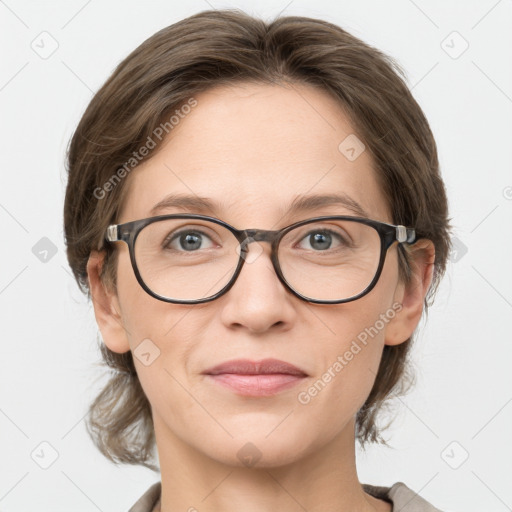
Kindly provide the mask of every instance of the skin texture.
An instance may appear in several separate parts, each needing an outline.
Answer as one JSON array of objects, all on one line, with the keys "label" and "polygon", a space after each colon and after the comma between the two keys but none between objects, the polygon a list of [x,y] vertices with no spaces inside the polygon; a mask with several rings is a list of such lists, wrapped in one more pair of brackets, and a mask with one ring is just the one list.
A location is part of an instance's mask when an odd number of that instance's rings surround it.
[{"label": "skin texture", "polygon": [[[399,282],[396,243],[389,249],[382,274],[375,288],[363,298],[346,304],[326,305],[306,303],[286,290],[276,276],[270,261],[270,244],[259,243],[261,252],[252,263],[246,263],[236,283],[224,296],[202,305],[174,305],[153,299],[138,285],[131,266],[127,245],[119,242],[118,296],[106,291],[97,277],[103,255],[93,251],[87,265],[95,313],[104,342],[114,352],[133,351],[147,337],[160,349],[160,355],[147,367],[134,357],[139,378],[152,407],[162,479],[161,511],[167,512],[195,507],[202,512],[225,511],[391,511],[391,504],[365,494],[358,480],[355,459],[354,417],[371,391],[384,345],[401,344],[411,335],[420,320],[424,298],[432,277],[434,250],[432,242],[421,241],[414,245],[414,279],[408,287]],[[151,208],[170,192],[192,193],[218,201],[220,207],[210,214],[238,228],[278,229],[297,221],[319,215],[356,215],[344,206],[331,206],[287,217],[285,208],[296,196],[337,192],[349,195],[366,209],[369,218],[391,223],[388,205],[378,186],[371,158],[367,150],[351,163],[338,149],[338,144],[354,131],[337,102],[322,91],[309,86],[239,84],[214,88],[197,96],[198,105],[176,126],[154,156],[130,173],[130,190],[118,223],[149,217]],[[269,357],[288,361],[308,373],[304,383],[267,398],[242,397],[209,381],[201,372],[217,363],[236,358],[262,359]],[[395,302],[402,305],[401,311],[305,406],[296,397],[318,380],[349,347],[358,334],[374,324]],[[244,465],[236,454],[250,441],[262,456],[252,468]],[[250,251],[258,251],[256,244],[251,244]]]}]

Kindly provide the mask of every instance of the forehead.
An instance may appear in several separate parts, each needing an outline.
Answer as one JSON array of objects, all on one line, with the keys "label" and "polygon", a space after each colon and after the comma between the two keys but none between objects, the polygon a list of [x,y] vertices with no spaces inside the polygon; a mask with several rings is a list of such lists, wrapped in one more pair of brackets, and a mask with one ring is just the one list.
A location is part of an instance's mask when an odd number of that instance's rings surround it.
[{"label": "forehead", "polygon": [[[169,194],[187,195],[211,199],[216,207],[209,213],[237,226],[247,223],[263,229],[265,223],[273,224],[277,217],[284,218],[291,203],[299,197],[314,195],[339,194],[362,206],[369,217],[390,222],[387,204],[378,185],[371,156],[364,150],[348,119],[337,101],[319,89],[304,85],[281,85],[240,84],[213,88],[196,96],[196,106],[180,116],[167,137],[163,139],[152,158],[141,162],[128,178],[129,185],[120,222],[166,213],[151,210]],[[342,205],[331,204],[325,214],[356,214]],[[208,213],[189,208],[190,213]]]}]

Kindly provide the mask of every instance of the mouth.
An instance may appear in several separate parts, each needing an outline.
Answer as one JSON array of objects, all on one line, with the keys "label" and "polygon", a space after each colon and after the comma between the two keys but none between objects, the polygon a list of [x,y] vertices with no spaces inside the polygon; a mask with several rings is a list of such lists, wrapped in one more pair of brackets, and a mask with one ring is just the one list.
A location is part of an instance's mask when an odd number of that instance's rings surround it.
[{"label": "mouth", "polygon": [[209,379],[239,395],[256,397],[261,396],[270,396],[290,388],[296,385],[308,376],[306,372],[292,364],[274,359],[266,359],[261,361],[235,360],[224,362],[203,372]]}]

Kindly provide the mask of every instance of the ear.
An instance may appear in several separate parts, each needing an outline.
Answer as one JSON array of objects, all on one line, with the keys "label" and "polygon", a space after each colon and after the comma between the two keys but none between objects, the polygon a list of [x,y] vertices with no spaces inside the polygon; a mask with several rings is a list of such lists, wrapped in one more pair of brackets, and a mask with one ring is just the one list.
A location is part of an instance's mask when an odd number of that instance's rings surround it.
[{"label": "ear", "polygon": [[432,241],[425,239],[421,239],[410,246],[411,266],[411,270],[412,274],[409,283],[402,283],[397,287],[394,300],[402,305],[402,308],[389,323],[386,329],[385,340],[385,345],[397,345],[402,343],[411,337],[421,318],[426,294],[432,281],[434,267],[435,253],[435,248]]},{"label": "ear", "polygon": [[115,293],[107,290],[100,278],[100,274],[104,259],[105,252],[91,251],[87,265],[87,270],[89,286],[91,293],[96,321],[100,330],[105,345],[114,352],[119,353],[124,353],[130,350],[128,338],[122,320],[120,312],[121,311],[118,299]]}]

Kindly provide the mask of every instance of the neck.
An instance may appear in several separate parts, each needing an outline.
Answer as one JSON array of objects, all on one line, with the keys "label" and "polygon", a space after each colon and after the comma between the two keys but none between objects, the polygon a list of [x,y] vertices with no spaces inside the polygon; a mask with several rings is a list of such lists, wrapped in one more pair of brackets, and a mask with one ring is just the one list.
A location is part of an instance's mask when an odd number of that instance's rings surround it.
[{"label": "neck", "polygon": [[[270,465],[256,464],[252,467],[242,465],[238,457],[233,457],[232,464],[226,463],[225,456],[216,458],[210,457],[180,440],[155,416],[154,421],[161,473],[162,488],[159,512],[170,512],[181,510],[207,512],[233,512],[241,510],[245,512],[301,511],[316,512],[360,512],[391,511],[390,505],[365,493],[357,477],[355,453],[354,421],[349,422],[346,428],[320,449],[313,447],[308,451],[301,452],[300,447],[294,460],[284,465],[274,464]],[[241,447],[234,448],[235,455]],[[248,445],[245,450],[250,453],[251,449]]]}]

